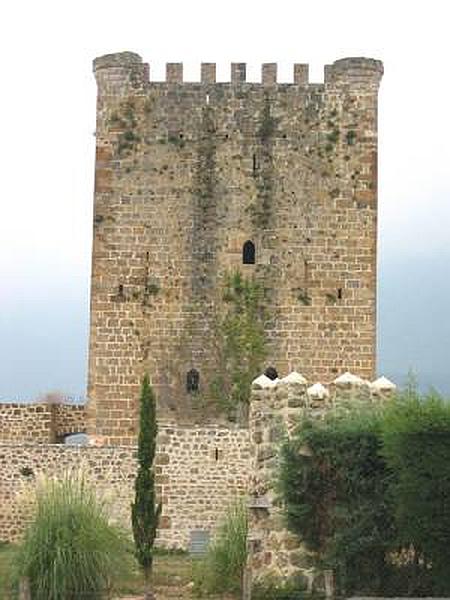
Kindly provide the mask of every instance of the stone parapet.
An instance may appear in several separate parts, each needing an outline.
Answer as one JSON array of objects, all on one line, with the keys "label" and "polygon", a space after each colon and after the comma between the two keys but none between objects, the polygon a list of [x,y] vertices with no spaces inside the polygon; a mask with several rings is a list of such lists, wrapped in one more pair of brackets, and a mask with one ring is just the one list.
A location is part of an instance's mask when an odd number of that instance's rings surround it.
[{"label": "stone parapet", "polygon": [[384,377],[370,383],[348,372],[338,377],[328,387],[318,383],[310,385],[302,375],[294,372],[281,379],[271,380],[263,375],[255,379],[252,386],[249,420],[250,437],[253,447],[253,458],[249,491],[249,503],[251,522],[249,537],[250,557],[250,568],[255,579],[270,575],[285,579],[295,574],[303,579],[308,591],[316,591],[324,587],[325,575],[316,569],[313,555],[298,538],[286,529],[281,504],[275,489],[275,484],[279,463],[279,452],[282,442],[291,436],[296,426],[305,418],[322,418],[332,409],[351,410],[360,405],[389,400],[395,392],[396,386]]},{"label": "stone parapet", "polygon": [[59,441],[66,435],[86,431],[86,420],[85,405],[80,405],[57,403],[0,403],[0,442],[21,442],[50,443]]}]

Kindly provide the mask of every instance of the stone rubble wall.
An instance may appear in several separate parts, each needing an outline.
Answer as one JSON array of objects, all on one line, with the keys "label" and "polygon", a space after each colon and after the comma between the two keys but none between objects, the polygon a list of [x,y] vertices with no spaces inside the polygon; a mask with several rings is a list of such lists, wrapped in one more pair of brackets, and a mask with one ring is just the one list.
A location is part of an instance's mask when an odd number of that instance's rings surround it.
[{"label": "stone rubble wall", "polygon": [[324,574],[316,570],[314,556],[297,537],[286,529],[283,516],[282,506],[274,488],[279,461],[279,450],[283,440],[291,435],[296,425],[303,417],[322,419],[330,409],[350,410],[359,404],[380,402],[390,398],[396,387],[383,377],[372,384],[348,373],[338,378],[328,387],[317,384],[311,387],[302,376],[292,372],[288,377],[273,382],[262,376],[254,381],[251,397],[249,421],[250,436],[253,448],[252,476],[249,489],[250,495],[249,503],[251,519],[249,538],[250,562],[253,578],[256,579],[270,575],[285,579],[295,574],[304,579],[305,587],[312,591],[324,589]]},{"label": "stone rubble wall", "polygon": [[[183,82],[182,64],[168,64],[166,82],[149,80],[149,68],[137,54],[126,52],[100,57],[93,63],[97,86],[96,163],[89,361],[89,433],[105,436],[113,444],[136,443],[139,387],[145,372],[150,374],[162,417],[194,422],[217,422],[218,416],[211,390],[223,365],[216,331],[228,307],[223,293],[226,275],[239,269],[245,277],[253,278],[265,289],[268,362],[280,372],[301,368],[310,379],[331,380],[345,367],[365,378],[373,377],[375,363],[377,198],[377,93],[383,69],[379,61],[361,58],[344,59],[326,67],[324,84],[309,83],[306,65],[295,65],[293,83],[277,83],[276,64],[265,64],[261,83],[247,82],[245,63],[232,64],[231,82],[216,82],[214,64],[202,65],[202,82]],[[190,394],[185,379],[191,368],[199,371],[199,394]],[[243,264],[243,246],[250,240],[255,246],[255,264]]]},{"label": "stone rubble wall", "polygon": [[[185,427],[168,424],[160,424],[155,463],[157,492],[163,503],[158,542],[165,547],[188,548],[191,530],[196,529],[208,530],[211,534],[222,514],[237,496],[243,496],[248,488],[248,477],[250,466],[250,453],[248,431],[244,429],[227,429],[219,427]],[[136,469],[136,447],[84,446],[68,446],[45,443],[43,439],[41,443],[0,443],[0,541],[18,541],[30,516],[29,498],[38,475],[59,476],[65,471],[81,468],[95,487],[99,495],[106,498],[110,505],[112,517],[129,528],[130,505],[134,497],[134,481]]]},{"label": "stone rubble wall", "polygon": [[0,443],[7,442],[21,442],[50,443],[58,441],[66,434],[86,431],[86,414],[84,405],[36,403],[35,404],[21,403],[0,403]]},{"label": "stone rubble wall", "polygon": [[52,407],[55,415],[56,435],[60,437],[71,434],[76,433],[86,432],[87,422],[86,413],[86,409],[84,405],[57,404]]}]

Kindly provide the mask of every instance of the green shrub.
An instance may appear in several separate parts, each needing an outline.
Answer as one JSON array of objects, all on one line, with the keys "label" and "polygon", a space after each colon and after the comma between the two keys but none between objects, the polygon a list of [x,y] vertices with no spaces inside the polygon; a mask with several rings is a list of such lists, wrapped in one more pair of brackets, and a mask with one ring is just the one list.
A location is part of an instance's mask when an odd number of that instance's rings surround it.
[{"label": "green shrub", "polygon": [[391,402],[379,407],[367,407],[356,412],[341,411],[330,414],[323,420],[303,421],[293,438],[283,447],[280,483],[289,528],[299,535],[310,549],[316,552],[316,567],[334,569],[338,592],[377,595],[447,595],[450,591],[450,543],[450,404],[434,393],[422,397],[411,387]]},{"label": "green shrub", "polygon": [[282,582],[274,578],[267,578],[253,582],[251,600],[303,600],[309,596],[302,588],[301,584],[294,579]]},{"label": "green shrub", "polygon": [[[450,558],[450,404],[433,392],[422,398],[415,391],[411,390],[386,410],[382,426],[383,454],[392,474],[389,491],[389,498],[398,528],[398,545],[402,548],[407,548],[411,562],[416,565],[415,572],[411,573],[409,584],[421,589],[426,585],[431,585],[431,592],[436,596],[450,593],[450,573],[448,568]],[[411,572],[411,563],[406,565]]]},{"label": "green shrub", "polygon": [[385,500],[387,485],[385,462],[380,454],[379,417],[375,411],[362,411],[355,413],[330,414],[324,421],[306,421],[301,424],[294,439],[283,447],[280,485],[285,504],[288,527],[302,538],[308,547],[317,553],[317,567],[334,569],[339,591],[365,590],[366,582],[370,582],[370,591],[377,591],[377,584],[381,586],[384,557],[391,544],[394,530],[392,518],[387,508]]},{"label": "green shrub", "polygon": [[242,589],[242,579],[247,557],[247,546],[248,518],[246,506],[243,500],[239,500],[230,506],[219,529],[215,540],[211,543],[205,558],[194,565],[194,589],[198,595],[227,592],[232,593],[239,593]]},{"label": "green shrub", "polygon": [[128,574],[132,564],[131,546],[128,538],[121,529],[110,524],[105,504],[99,502],[82,475],[65,474],[60,480],[48,479],[38,482],[36,493],[35,518],[25,534],[24,542],[19,549],[17,559],[18,577],[28,577],[33,600],[79,600],[83,598],[91,600],[103,598],[114,589],[119,578]]}]

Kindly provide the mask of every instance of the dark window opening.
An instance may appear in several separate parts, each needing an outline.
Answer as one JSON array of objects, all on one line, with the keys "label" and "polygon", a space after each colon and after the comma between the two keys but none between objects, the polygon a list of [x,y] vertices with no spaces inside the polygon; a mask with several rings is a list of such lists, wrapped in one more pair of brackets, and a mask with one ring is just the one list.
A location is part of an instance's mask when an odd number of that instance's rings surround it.
[{"label": "dark window opening", "polygon": [[124,286],[121,284],[119,284],[118,289],[118,294],[121,298],[124,294]]},{"label": "dark window opening", "polygon": [[247,241],[246,241],[243,247],[243,264],[255,264],[255,246],[253,242],[249,240]]},{"label": "dark window opening", "polygon": [[257,169],[257,161],[256,154],[253,154],[253,165],[252,170],[253,168],[253,173],[255,176]]},{"label": "dark window opening", "polygon": [[267,367],[264,373],[269,379],[274,380],[278,378],[278,373],[276,369],[274,367],[270,366],[268,367]]},{"label": "dark window opening", "polygon": [[194,393],[198,391],[199,389],[199,381],[200,377],[199,373],[196,369],[192,369],[187,373],[186,382],[186,388],[188,393]]},{"label": "dark window opening", "polygon": [[33,477],[34,475],[34,470],[27,466],[23,466],[25,467],[21,467],[20,472],[21,475],[25,477]]},{"label": "dark window opening", "polygon": [[337,295],[338,299],[342,299],[342,288],[338,288],[337,293]]},{"label": "dark window opening", "polygon": [[217,447],[215,450],[215,460],[218,461],[219,459],[219,451]]}]

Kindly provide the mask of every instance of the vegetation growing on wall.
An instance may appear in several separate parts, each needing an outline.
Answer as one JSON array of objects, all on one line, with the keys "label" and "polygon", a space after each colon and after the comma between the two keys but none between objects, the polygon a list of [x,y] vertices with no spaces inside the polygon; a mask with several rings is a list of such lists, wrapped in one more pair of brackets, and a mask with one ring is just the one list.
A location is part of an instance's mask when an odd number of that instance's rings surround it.
[{"label": "vegetation growing on wall", "polygon": [[280,481],[289,528],[300,535],[310,549],[316,552],[318,567],[334,569],[338,592],[389,595],[444,595],[450,592],[450,576],[446,567],[450,560],[450,510],[447,505],[450,491],[450,406],[434,395],[422,398],[414,392],[406,394],[380,411],[367,409],[356,414],[332,414],[322,421],[304,421],[291,442],[284,446]]},{"label": "vegetation growing on wall", "polygon": [[251,209],[254,225],[258,228],[263,229],[269,227],[272,210],[272,202],[274,190],[273,140],[273,137],[276,130],[277,122],[271,113],[271,108],[270,99],[266,96],[262,110],[260,123],[257,132],[257,137],[259,140],[258,155],[257,160],[258,168],[253,170],[257,191],[257,198],[255,204],[251,205]]},{"label": "vegetation growing on wall", "polygon": [[123,103],[122,103],[118,112],[113,112],[109,120],[109,125],[112,129],[116,129],[119,131],[117,147],[117,152],[120,157],[125,157],[129,155],[140,140],[140,137],[137,132],[137,128],[138,122],[136,117],[134,104],[129,100]]},{"label": "vegetation growing on wall", "polygon": [[231,417],[248,407],[249,393],[252,380],[261,372],[267,352],[264,327],[263,292],[262,287],[254,279],[244,278],[238,270],[226,276],[224,294],[223,298],[227,306],[226,313],[221,322],[219,328],[221,342],[219,346],[220,374],[213,383],[213,392],[215,396],[227,410]]}]

